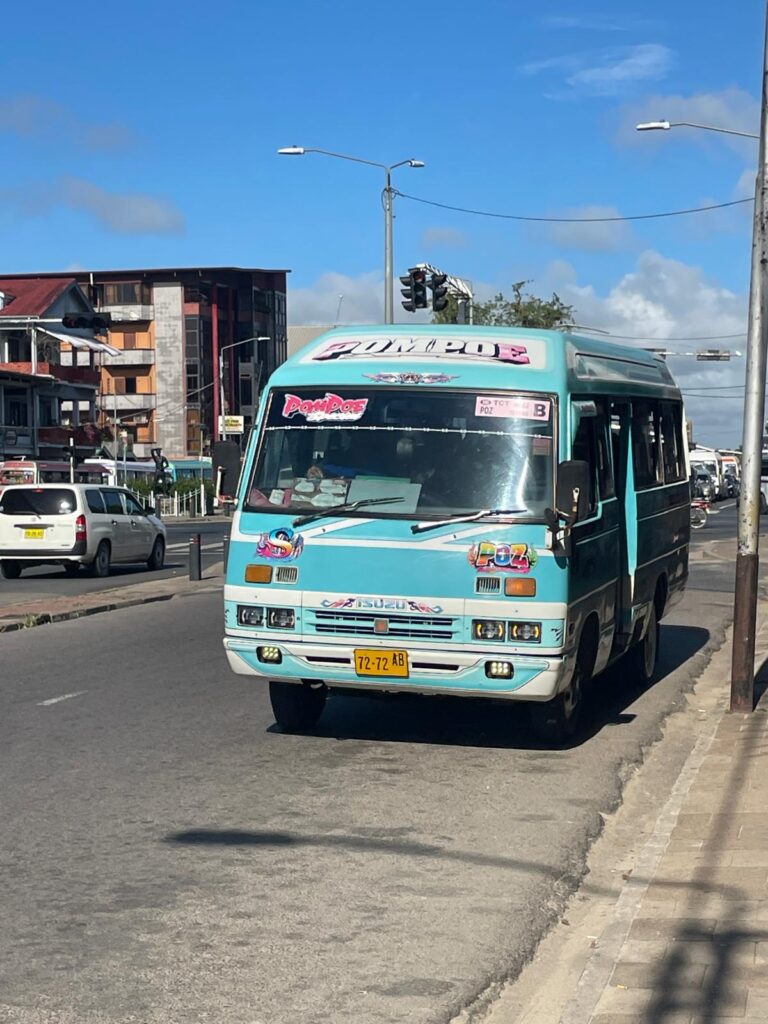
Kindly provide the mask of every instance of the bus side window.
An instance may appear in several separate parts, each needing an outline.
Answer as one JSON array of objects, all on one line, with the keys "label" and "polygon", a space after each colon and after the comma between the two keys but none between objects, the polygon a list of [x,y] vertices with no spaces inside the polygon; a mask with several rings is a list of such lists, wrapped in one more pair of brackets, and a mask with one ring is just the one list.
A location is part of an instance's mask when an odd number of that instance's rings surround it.
[{"label": "bus side window", "polygon": [[679,404],[664,402],[661,407],[660,436],[665,482],[669,483],[682,481],[685,477],[682,431],[682,409]]},{"label": "bus side window", "polygon": [[573,446],[573,459],[587,461],[591,467],[590,514],[595,514],[597,507],[597,496],[601,501],[615,496],[615,488],[612,464],[612,457],[608,435],[609,425],[603,401],[596,401],[597,416],[581,418]]},{"label": "bus side window", "polygon": [[632,443],[635,486],[639,489],[656,486],[662,482],[661,467],[659,457],[659,410],[657,402],[640,400],[633,403],[632,418]]},{"label": "bus side window", "polygon": [[589,513],[590,517],[596,512],[596,475],[595,428],[596,417],[583,417],[580,421],[576,435],[573,442],[572,459],[587,462],[590,468]]}]

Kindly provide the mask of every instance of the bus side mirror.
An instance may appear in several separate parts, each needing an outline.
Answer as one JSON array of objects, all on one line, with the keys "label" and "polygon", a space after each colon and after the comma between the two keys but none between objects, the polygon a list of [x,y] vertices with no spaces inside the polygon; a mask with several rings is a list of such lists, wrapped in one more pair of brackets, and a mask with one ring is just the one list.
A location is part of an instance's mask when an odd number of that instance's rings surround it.
[{"label": "bus side mirror", "polygon": [[591,478],[590,466],[586,461],[574,460],[559,463],[557,477],[556,500],[556,511],[559,517],[569,526],[587,517],[589,513],[589,497]]}]

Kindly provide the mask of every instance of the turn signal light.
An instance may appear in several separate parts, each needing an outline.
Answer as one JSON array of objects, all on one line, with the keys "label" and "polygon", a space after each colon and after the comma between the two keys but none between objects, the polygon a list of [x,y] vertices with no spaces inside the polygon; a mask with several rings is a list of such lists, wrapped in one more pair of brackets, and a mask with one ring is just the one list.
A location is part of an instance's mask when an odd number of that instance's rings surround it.
[{"label": "turn signal light", "polygon": [[536,580],[533,578],[507,578],[505,581],[505,592],[506,596],[515,597],[535,597],[536,593]]},{"label": "turn signal light", "polygon": [[249,583],[255,583],[268,584],[272,582],[273,570],[272,566],[250,564],[246,566],[245,575],[245,581]]}]

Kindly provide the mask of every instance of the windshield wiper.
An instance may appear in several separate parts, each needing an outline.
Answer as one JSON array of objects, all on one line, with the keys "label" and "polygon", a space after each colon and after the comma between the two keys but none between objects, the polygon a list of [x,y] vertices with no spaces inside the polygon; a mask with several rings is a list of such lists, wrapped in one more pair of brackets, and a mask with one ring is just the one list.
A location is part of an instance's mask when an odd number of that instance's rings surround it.
[{"label": "windshield wiper", "polygon": [[477,512],[454,516],[444,520],[436,521],[427,521],[412,525],[411,530],[414,534],[437,528],[441,526],[479,521],[487,517],[504,515],[508,516],[522,514],[528,510],[523,508],[521,509],[491,509],[481,510]]},{"label": "windshield wiper", "polygon": [[405,497],[380,497],[359,500],[354,502],[330,506],[299,517],[292,522],[293,527],[298,527],[327,516],[333,516],[355,511],[361,508],[404,501]]}]

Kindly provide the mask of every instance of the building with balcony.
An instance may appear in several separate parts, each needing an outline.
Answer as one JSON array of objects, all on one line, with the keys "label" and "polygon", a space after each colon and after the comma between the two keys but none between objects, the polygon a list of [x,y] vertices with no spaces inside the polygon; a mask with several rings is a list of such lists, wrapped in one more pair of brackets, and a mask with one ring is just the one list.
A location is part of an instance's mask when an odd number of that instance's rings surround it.
[{"label": "building with balcony", "polygon": [[[200,455],[217,436],[220,413],[243,415],[247,433],[255,417],[259,393],[271,373],[287,357],[286,270],[221,267],[198,267],[96,271],[77,271],[74,275],[87,300],[99,311],[111,314],[110,342],[118,354],[102,361],[99,412],[103,426],[117,419],[137,457],[148,457],[152,447],[160,447],[169,458]],[[220,409],[219,354],[223,356],[224,410]],[[40,274],[41,282],[55,275]]]},{"label": "building with balcony", "polygon": [[20,457],[60,458],[72,439],[80,456],[92,455],[101,439],[96,407],[101,374],[98,360],[110,352],[110,347],[96,337],[92,330],[71,331],[63,328],[62,319],[69,314],[93,314],[93,309],[87,297],[73,277],[49,275],[44,278],[34,277],[0,278],[0,459]]}]

